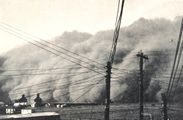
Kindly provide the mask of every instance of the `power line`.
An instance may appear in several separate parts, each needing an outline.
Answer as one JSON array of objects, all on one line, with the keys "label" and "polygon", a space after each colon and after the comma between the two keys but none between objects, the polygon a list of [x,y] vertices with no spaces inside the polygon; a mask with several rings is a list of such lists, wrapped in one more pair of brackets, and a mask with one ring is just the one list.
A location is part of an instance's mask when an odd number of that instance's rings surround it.
[{"label": "power line", "polygon": [[[100,82],[104,80],[105,79],[101,79],[96,83],[90,84],[90,86],[82,87],[84,88],[74,89],[76,90],[72,92],[75,93],[73,92],[78,92],[80,90],[87,89],[85,88],[92,87],[90,89],[85,92],[80,96],[76,99],[72,101],[74,102],[78,100],[80,98],[86,94],[94,87],[96,87],[93,85],[96,85],[100,83]],[[54,89],[49,89],[44,91],[38,92],[41,94],[42,93],[46,93],[52,91],[58,90],[61,88],[58,88]],[[69,92],[59,95],[58,97],[64,96],[70,94],[71,94],[70,91]],[[31,97],[35,95],[36,94],[32,94],[28,96],[25,97]]]},{"label": "power line", "polygon": [[[75,61],[68,59],[64,58],[64,57],[59,55],[55,53],[52,52],[54,51],[51,51],[42,47],[42,46],[46,47],[47,47],[55,51],[60,53],[60,50],[59,52],[58,50],[51,47],[44,44],[38,41],[33,40],[35,41],[34,42],[38,43],[39,44],[41,45],[38,45],[30,41],[26,40],[21,37],[16,35],[16,34],[21,35],[22,36],[20,33],[18,33],[7,28],[3,27],[4,28],[7,30],[7,29],[12,32],[15,32],[12,34],[19,38],[24,40],[30,43],[31,44],[32,44],[40,48],[52,53],[53,54],[54,54],[63,58],[71,62],[73,62],[77,64],[79,64],[75,62]],[[81,60],[75,57],[73,57],[70,55],[64,54],[66,53],[61,52],[63,54],[67,56],[75,59],[83,62],[87,64],[90,64],[88,62]],[[100,68],[96,66],[94,66],[98,69],[103,69],[101,68]],[[31,38],[27,38],[27,37],[25,38],[29,39]],[[81,65],[81,64],[78,65],[82,66]],[[16,33],[15,35],[14,33],[15,33]],[[26,37],[24,36],[22,37]],[[86,66],[85,67],[86,69]]]},{"label": "power line", "polygon": [[[96,86],[93,85],[96,85],[100,83],[100,82],[104,80],[105,79],[101,79],[101,80],[97,82],[97,83],[90,86],[91,88],[90,88],[80,96],[73,101],[74,102],[75,102],[79,99],[90,91],[92,90],[90,89],[92,89]],[[88,87],[88,86],[87,85],[87,87]]]},{"label": "power line", "polygon": [[[75,91],[72,91],[72,93],[69,91],[65,93],[61,94],[60,93],[58,97],[53,97],[56,98],[64,96],[71,94],[72,94],[81,90],[84,90],[88,88],[88,87],[92,87],[91,90],[93,87],[97,87],[93,85],[97,85],[99,83],[92,83],[90,84],[89,84],[83,87],[78,87],[73,90]],[[56,87],[58,88],[47,89],[43,91],[37,91],[36,93],[32,93],[26,96],[27,97],[31,97],[37,94],[38,93],[42,94],[45,93],[53,92],[53,91],[65,89],[66,88],[60,87]],[[11,94],[12,95],[22,94],[22,91],[21,93]],[[87,94],[89,92],[87,89]],[[99,80],[101,81],[104,79]],[[81,98],[83,95],[82,93],[82,95]]]},{"label": "power line", "polygon": [[[43,40],[30,34],[23,31],[14,27],[14,26],[1,22],[2,25],[5,25],[13,29],[23,33],[32,37],[43,41],[52,45],[60,48],[66,51],[76,55],[80,56],[79,54],[75,53],[64,48],[60,46],[54,44],[45,40]],[[88,59],[87,57],[81,56],[83,57],[96,63],[101,64],[91,59]],[[41,44],[43,44],[38,41],[35,42],[39,42]],[[18,34],[20,34],[19,32]],[[12,31],[12,30],[11,29],[11,31]],[[17,32],[16,31],[16,33],[17,33]],[[29,39],[30,39],[30,38],[29,37]],[[48,47],[49,47],[49,46],[48,45]]]},{"label": "power line", "polygon": [[37,75],[54,75],[52,74],[59,75],[57,74],[62,75],[60,74],[69,75],[75,75],[79,73],[88,73],[92,71],[80,71],[82,72],[68,73],[67,72],[63,73],[64,72],[60,73],[59,72],[57,73],[52,73],[54,72],[50,73],[46,72],[48,73],[33,73],[27,74],[29,73],[25,74],[0,74],[0,76],[14,76],[16,77],[21,76],[19,77],[24,76],[29,76],[34,75],[32,76]]},{"label": "power line", "polygon": [[54,68],[30,68],[16,69],[0,69],[0,71],[7,71],[5,72],[9,71],[7,72],[11,71],[9,72],[20,71],[48,71],[61,70],[65,70],[74,69],[78,69],[82,67],[80,66],[76,66],[75,64],[75,66],[67,68],[58,68],[60,67]]},{"label": "power line", "polygon": [[171,88],[170,86],[170,91],[172,91],[172,88],[174,84],[177,73],[179,66],[182,53],[183,49],[183,42],[182,40],[182,45],[180,46],[182,46],[180,51],[177,64],[173,78]]},{"label": "power line", "polygon": [[[22,33],[18,33],[20,34],[23,33],[35,39],[41,40],[42,41],[48,44],[52,45],[57,48],[61,49],[72,54],[77,55],[75,56],[79,57],[89,60],[89,61],[97,63],[98,65],[102,65],[104,68],[104,65],[87,57],[81,55],[77,53],[71,52],[73,51],[68,50],[65,48],[52,43],[40,38],[34,36],[28,33],[14,27],[14,26],[1,22],[1,24],[13,29],[14,30],[21,32]],[[76,59],[77,59],[79,58],[73,57]],[[40,43],[41,42],[37,41],[38,42]],[[79,61],[84,61],[82,60],[81,60]]]},{"label": "power line", "polygon": [[173,84],[175,78],[174,78],[176,75],[180,60],[183,48],[183,41],[181,41],[181,39],[183,28],[183,20],[182,18],[181,24],[179,36],[176,49],[175,58],[174,56],[174,61],[172,69],[171,76],[169,82],[168,88],[167,89],[167,93],[168,97],[169,97]]},{"label": "power line", "polygon": [[104,68],[104,65],[94,60],[87,57],[81,55],[77,53],[71,51],[65,48],[52,43],[45,40],[32,35],[31,34],[19,29],[18,29],[11,25],[4,23],[2,23],[8,26],[21,32],[33,37],[34,38],[36,38],[40,40],[50,44],[56,47],[68,52],[78,56],[86,59],[93,62],[97,63],[98,65],[102,65]]},{"label": "power line", "polygon": [[[23,38],[15,34],[8,31],[5,31],[19,38],[28,42],[29,43],[42,49],[53,54],[62,58],[66,60],[79,65],[90,70],[101,74],[104,74],[93,69],[89,68],[86,66],[82,65],[79,63],[75,61],[64,57],[59,54],[55,53],[52,51],[48,49],[44,48],[45,46],[44,47],[36,44],[27,40],[26,40]],[[1,28],[1,30],[2,30],[2,29]],[[52,48],[52,50],[53,50],[53,49]]]},{"label": "power line", "polygon": [[120,28],[121,22],[123,12],[124,2],[126,1],[122,0],[122,2],[121,0],[119,0],[118,3],[119,5],[120,3],[120,2],[121,1],[121,7],[120,8],[118,4],[118,9],[117,12],[118,12],[116,18],[116,22],[113,38],[113,42],[110,53],[108,61],[111,61],[109,62],[113,63],[115,53],[116,53],[117,42],[119,35]]},{"label": "power line", "polygon": [[174,92],[173,90],[172,96],[174,97],[176,90],[177,89],[180,82],[180,79],[183,77],[181,76],[183,72],[183,65],[182,67],[178,77],[177,81],[175,85]]},{"label": "power line", "polygon": [[[71,82],[68,82],[70,81],[63,83],[65,82],[60,83],[63,85],[71,85],[75,84],[73,85],[85,82],[89,82],[87,81],[91,79],[91,78],[96,79],[99,77],[99,78],[104,76],[98,76],[92,77],[94,76],[89,76],[84,78],[78,80],[78,79]],[[28,86],[15,89],[12,90],[15,91],[25,89],[31,88],[35,86],[44,85],[49,83],[50,84],[52,82],[54,82],[68,77],[63,77],[61,78],[52,80],[44,82],[42,82]],[[54,83],[57,84],[58,86],[58,83]]]}]

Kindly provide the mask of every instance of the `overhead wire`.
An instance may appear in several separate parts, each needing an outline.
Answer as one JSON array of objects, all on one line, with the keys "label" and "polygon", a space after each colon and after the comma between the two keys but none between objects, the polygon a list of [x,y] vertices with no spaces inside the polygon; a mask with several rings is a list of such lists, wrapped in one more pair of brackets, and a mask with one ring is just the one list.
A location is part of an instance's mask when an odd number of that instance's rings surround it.
[{"label": "overhead wire", "polygon": [[91,92],[91,88],[92,90],[95,86],[94,85],[98,84],[105,79],[102,79],[95,84],[91,85],[89,89],[81,95],[74,100],[72,101],[75,102],[83,96],[86,95],[90,90]]},{"label": "overhead wire", "polygon": [[[84,90],[91,86],[97,87],[93,85],[97,85],[97,83],[91,83],[93,84],[88,84],[88,86],[80,87],[75,88],[72,92],[72,93],[70,91],[66,92],[62,93],[64,94],[59,94],[59,96],[54,96],[55,99],[60,97],[72,94],[79,91],[82,90]],[[58,87],[56,88],[46,89],[45,91],[43,88],[43,91],[38,91],[34,93],[33,92],[30,94],[25,96],[27,97],[28,97],[28,98],[33,96],[37,94],[38,93],[44,95],[44,93],[55,92],[53,91],[60,90],[64,89],[66,88]],[[16,95],[17,97],[18,94],[22,95],[20,94],[24,94],[22,92],[20,93],[12,94],[12,95]],[[100,79],[101,82],[103,79]]]},{"label": "overhead wire", "polygon": [[[54,52],[50,50],[45,48],[45,46],[41,46],[44,44],[39,45],[41,44],[37,45],[36,43],[38,42],[35,43],[25,39],[19,36],[14,33],[12,33],[8,31],[5,31],[21,39],[26,41],[31,44],[40,48],[46,51],[51,53],[64,59],[71,62],[81,66],[90,70],[98,73],[102,74],[104,73],[101,73],[96,70],[90,68],[75,61],[71,59],[66,58],[62,56],[61,55]],[[54,50],[56,49],[51,49]],[[59,52],[58,50],[57,52]]]},{"label": "overhead wire", "polygon": [[180,60],[183,48],[183,41],[181,41],[182,34],[183,28],[183,20],[182,18],[181,24],[179,36],[176,48],[176,53],[175,54],[174,61],[171,74],[169,81],[168,88],[167,87],[167,92],[168,98],[170,95],[170,94],[173,84],[175,78],[174,78],[176,75]]},{"label": "overhead wire", "polygon": [[[124,0],[122,0],[121,7],[118,7],[117,13],[118,11],[116,18],[115,28],[113,37],[113,41],[112,46],[110,52],[109,58],[108,61],[110,61],[112,65],[114,59],[115,51],[116,53],[117,42],[119,35],[120,28],[122,16],[124,4]],[[118,4],[120,4],[120,0],[118,2]]]},{"label": "overhead wire", "polygon": [[[83,94],[79,97],[72,102],[75,102],[76,101],[89,92],[92,88],[88,90]],[[121,21],[119,23],[119,21],[116,23],[118,27],[117,30],[119,33]],[[46,46],[43,44],[41,42],[38,46],[37,44],[37,48],[39,46],[39,48],[43,48],[42,49],[45,47],[40,47],[39,45],[43,46]],[[119,16],[119,19],[121,19],[122,15],[122,11]],[[47,47],[58,52],[57,50],[52,48],[48,46]],[[96,84],[92,84],[94,85],[99,84],[101,81],[97,82]],[[118,35],[117,34],[115,35],[118,40]],[[68,56],[72,58],[74,57],[72,56]],[[89,63],[85,62],[83,63],[87,64]],[[118,6],[119,8],[119,4],[118,2]],[[36,42],[37,43],[39,43],[39,42],[40,41]],[[114,48],[115,50],[116,52],[116,48]],[[35,45],[35,43],[32,44]],[[98,70],[97,73],[99,73]],[[94,62],[96,61],[91,61]],[[47,43],[49,43],[48,41]],[[115,44],[117,44],[116,42]],[[67,58],[66,60],[68,60]],[[81,61],[80,59],[79,61]],[[91,70],[90,68],[89,70]],[[96,72],[95,70],[94,72]],[[100,74],[102,74],[101,72]],[[53,44],[52,43],[52,45],[53,45]],[[50,50],[49,49],[49,51],[50,51]],[[60,52],[59,51],[59,53],[60,53]],[[76,53],[76,55],[77,55],[77,54]],[[113,55],[114,55],[114,54],[113,53]],[[70,62],[71,62],[71,61],[70,60]],[[80,63],[79,62],[79,64],[80,64]],[[83,66],[82,65],[82,67],[83,67]],[[86,69],[86,66],[85,67]],[[100,69],[101,69],[101,68],[100,67]],[[92,71],[93,71],[93,70],[92,69]],[[33,73],[33,75],[34,75],[34,74]],[[103,80],[103,79],[102,78],[102,80]],[[96,86],[94,86],[94,87],[95,87]]]},{"label": "overhead wire", "polygon": [[182,64],[181,70],[177,79],[177,82],[176,82],[174,90],[172,94],[173,100],[174,101],[175,100],[174,96],[177,88],[178,88],[180,81],[183,76],[181,76],[183,73],[183,66]]},{"label": "overhead wire", "polygon": [[[17,37],[17,35],[14,34],[16,34],[20,35],[19,37],[18,35],[19,39],[20,37],[21,36],[22,36],[26,38],[27,39],[30,39],[39,44],[39,45],[36,44],[32,42],[27,40],[26,41],[38,47],[43,49],[56,55],[57,54],[53,53],[54,52],[47,49],[46,49],[42,47],[46,47],[50,48],[50,49],[65,55],[69,57],[73,58],[89,65],[91,64],[87,62],[79,59],[76,57],[74,57],[70,55],[68,55],[56,49],[42,43],[38,41],[34,40],[30,38],[27,38],[27,36],[22,35],[22,34],[15,31],[11,29],[7,28],[3,26],[0,27],[6,28],[5,29],[15,33],[12,34],[15,35]],[[68,51],[74,54],[74,53],[66,49],[61,47],[63,49],[66,51]],[[100,69],[104,69],[96,66],[95,66],[95,68]],[[67,60],[69,59],[64,58],[63,56],[57,55],[58,56],[59,56]],[[49,42],[46,42],[52,45],[55,45]],[[80,55],[76,53],[75,53],[75,55]],[[87,59],[91,61],[92,61],[92,59]],[[26,39],[24,39],[21,37],[21,39],[22,39],[24,40]],[[93,60],[95,63],[97,63],[97,62]],[[57,46],[55,47],[59,47],[61,46]],[[68,61],[70,61],[71,63],[71,60]],[[11,27],[10,25],[9,27]],[[82,57],[84,57],[83,55]],[[76,64],[78,64],[77,62]],[[73,62],[73,59],[72,61]]]},{"label": "overhead wire", "polygon": [[4,69],[6,68],[2,69],[1,67],[0,71],[7,71],[5,72],[9,71],[7,72],[11,71],[15,72],[13,71],[32,71],[30,72],[35,71],[50,71],[63,70],[73,69],[77,69],[81,68],[81,66],[77,66],[75,65],[71,67],[65,67],[64,65],[64,69],[62,66],[62,68],[58,67],[52,68],[28,68],[14,69]]},{"label": "overhead wire", "polygon": [[[73,58],[78,59],[83,62],[84,61],[78,58],[77,57],[79,57],[83,58],[90,61],[91,62],[97,63],[97,64],[102,66],[103,68],[104,66],[104,65],[94,60],[87,57],[81,55],[77,53],[71,51],[63,47],[57,45],[45,40],[32,35],[31,34],[24,31],[16,28],[13,26],[3,22],[0,23],[3,25],[5,25],[10,28],[17,31],[22,32],[18,34],[20,34],[25,35],[23,36],[28,35],[27,38],[29,35],[30,39],[34,40],[33,39],[37,42],[42,43],[40,42],[35,40],[35,39],[43,41],[43,42],[53,46],[55,47],[63,50],[74,55],[78,56]],[[71,55],[67,55],[70,56],[71,58]]]},{"label": "overhead wire", "polygon": [[[1,24],[2,24],[14,29],[15,30],[17,30],[23,33],[25,33],[25,34],[37,39],[38,39],[45,42],[57,47],[62,49],[73,54],[83,57],[94,62],[99,64],[99,63],[93,60],[86,57],[82,56],[78,54],[68,50],[60,46],[53,44],[52,43],[47,41],[34,36],[19,29],[18,29],[11,25],[1,22]],[[38,41],[35,42],[39,42],[41,44],[43,44]],[[18,34],[20,34],[19,32]],[[118,2],[118,4],[119,4],[119,3]],[[26,35],[26,37],[27,37],[27,36]],[[34,41],[35,41],[35,40],[34,39]],[[49,47],[49,46],[48,45],[48,47]]]},{"label": "overhead wire", "polygon": [[170,91],[172,91],[172,87],[173,88],[176,77],[179,66],[182,53],[183,49],[183,42],[182,40],[182,45],[180,46],[182,46],[180,51],[178,60],[177,64],[173,78],[172,83],[172,85],[170,87]]},{"label": "overhead wire", "polygon": [[65,74],[63,75],[75,75],[79,73],[87,73],[92,71],[81,71],[79,72],[72,73],[64,72],[66,73],[61,72],[53,73],[54,72],[50,73],[49,72],[43,73],[28,73],[30,74],[27,73],[23,74],[25,73],[15,74],[0,74],[0,76],[12,76],[16,77],[20,76],[18,77],[25,76],[29,76],[34,75],[32,76],[39,75],[59,75],[57,74],[61,75]]},{"label": "overhead wire", "polygon": [[[74,103],[75,102],[80,98],[87,93],[93,88],[96,87],[93,85],[96,85],[102,81],[103,81],[103,78],[101,79],[96,83],[90,84],[90,86],[88,86],[81,88],[77,88],[73,90],[75,91],[72,91],[72,94],[79,91],[79,90],[83,90],[89,88],[87,87],[92,87],[90,89],[85,92],[80,96],[76,99],[72,101]],[[56,88],[54,89],[48,89],[44,91],[38,92],[41,94],[46,93],[51,91],[60,90],[60,88]],[[59,97],[65,96],[71,94],[70,91],[67,92],[58,96]],[[36,92],[35,94],[32,94],[25,97],[31,97],[37,94]],[[55,98],[57,98],[56,96]]]},{"label": "overhead wire", "polygon": [[179,73],[179,75],[175,86],[175,90],[178,86],[180,81],[183,76],[180,75],[183,75],[183,64],[181,68],[181,69]]},{"label": "overhead wire", "polygon": [[[78,84],[87,82],[87,84],[89,80],[91,80],[103,77],[105,76],[96,76],[92,77],[94,76],[88,76],[90,77],[86,77],[81,79],[76,79],[78,80],[74,79],[74,81],[67,81],[60,83],[57,82],[61,82],[57,80],[65,79],[66,77],[61,78],[48,81],[42,82],[35,84],[23,87],[18,87],[20,88],[13,89],[13,93],[14,92],[18,90],[22,90],[23,88],[23,90],[32,88],[33,87],[37,87],[41,85],[50,84],[52,82],[56,82],[53,84],[59,85],[60,84],[64,86],[68,86],[66,85],[72,86]],[[92,78],[94,79],[91,79]]]}]

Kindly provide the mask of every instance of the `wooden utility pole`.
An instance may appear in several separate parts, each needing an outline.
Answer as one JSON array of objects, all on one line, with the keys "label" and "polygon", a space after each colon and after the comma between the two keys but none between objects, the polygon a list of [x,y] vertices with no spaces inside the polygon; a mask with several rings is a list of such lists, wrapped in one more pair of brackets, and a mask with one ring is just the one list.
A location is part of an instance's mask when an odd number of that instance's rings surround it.
[{"label": "wooden utility pole", "polygon": [[167,107],[167,98],[165,93],[162,93],[161,96],[162,96],[163,106],[163,120],[168,120]]},{"label": "wooden utility pole", "polygon": [[142,51],[140,51],[137,55],[137,57],[140,57],[140,62],[139,66],[140,70],[140,75],[139,90],[139,95],[140,107],[139,120],[143,120],[143,112],[144,114],[143,107],[143,101],[144,93],[143,78],[143,74],[144,76],[143,71],[143,61],[144,59],[148,59],[148,56],[144,55]]},{"label": "wooden utility pole", "polygon": [[109,120],[110,118],[110,101],[111,103],[110,98],[110,86],[111,74],[111,70],[114,59],[114,58],[116,51],[117,44],[120,30],[122,16],[124,5],[124,1],[126,0],[119,0],[118,3],[118,7],[116,19],[115,28],[113,38],[113,42],[109,57],[107,64],[107,69],[106,73],[107,71],[106,80],[106,93],[105,104],[106,104],[105,108],[106,106],[105,111],[105,117],[104,115],[105,120]]},{"label": "wooden utility pole", "polygon": [[110,115],[109,117],[110,109],[110,86],[111,74],[111,70],[112,66],[111,68],[111,62],[108,61],[107,64],[106,69],[107,67],[106,74],[107,72],[106,79],[106,94],[105,105],[106,103],[105,112],[105,120],[109,120]]}]

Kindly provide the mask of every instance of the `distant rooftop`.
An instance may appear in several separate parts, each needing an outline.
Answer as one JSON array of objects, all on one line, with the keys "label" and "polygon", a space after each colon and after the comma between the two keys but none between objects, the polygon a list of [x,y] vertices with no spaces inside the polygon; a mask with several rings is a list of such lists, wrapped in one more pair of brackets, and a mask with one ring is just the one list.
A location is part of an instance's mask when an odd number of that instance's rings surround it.
[{"label": "distant rooftop", "polygon": [[42,113],[37,113],[23,114],[18,114],[8,115],[4,115],[0,116],[0,120],[16,118],[31,118],[36,117],[34,118],[39,117],[47,117],[54,116],[52,117],[57,116],[61,116],[57,113],[53,112],[40,112]]}]

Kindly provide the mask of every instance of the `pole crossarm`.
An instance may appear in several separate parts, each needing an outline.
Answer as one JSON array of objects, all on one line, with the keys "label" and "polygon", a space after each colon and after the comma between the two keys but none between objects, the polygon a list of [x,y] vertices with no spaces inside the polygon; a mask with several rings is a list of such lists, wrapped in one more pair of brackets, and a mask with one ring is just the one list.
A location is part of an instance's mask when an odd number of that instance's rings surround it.
[{"label": "pole crossarm", "polygon": [[141,50],[139,53],[138,51],[137,57],[142,57],[144,59],[148,59],[148,56],[143,54],[143,52]]}]

